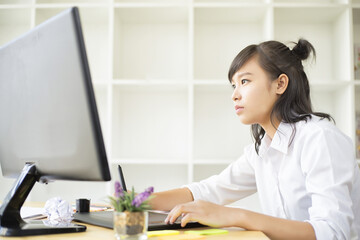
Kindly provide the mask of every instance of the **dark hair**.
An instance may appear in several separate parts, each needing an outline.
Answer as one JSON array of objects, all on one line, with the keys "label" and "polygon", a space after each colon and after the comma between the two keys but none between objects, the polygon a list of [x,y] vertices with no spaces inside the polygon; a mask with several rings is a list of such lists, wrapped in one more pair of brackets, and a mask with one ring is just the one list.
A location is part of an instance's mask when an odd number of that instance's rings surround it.
[{"label": "dark hair", "polygon": [[[286,74],[289,79],[288,85],[286,90],[276,101],[272,110],[270,118],[274,126],[274,117],[286,123],[294,123],[311,118],[311,114],[334,121],[332,117],[328,114],[319,112],[313,112],[311,104],[309,82],[303,68],[302,61],[308,58],[312,51],[314,59],[316,56],[315,50],[311,43],[304,39],[299,39],[298,43],[294,43],[295,45],[291,51],[284,43],[276,41],[269,41],[263,42],[257,45],[250,45],[242,50],[234,59],[230,67],[228,75],[230,83],[234,75],[248,60],[255,56],[258,57],[259,64],[267,73],[271,81],[275,80],[282,74]],[[255,142],[255,149],[258,154],[261,141],[265,134],[265,130],[258,124],[252,124],[251,129]],[[293,131],[289,145],[290,145],[297,131],[293,124]]]}]

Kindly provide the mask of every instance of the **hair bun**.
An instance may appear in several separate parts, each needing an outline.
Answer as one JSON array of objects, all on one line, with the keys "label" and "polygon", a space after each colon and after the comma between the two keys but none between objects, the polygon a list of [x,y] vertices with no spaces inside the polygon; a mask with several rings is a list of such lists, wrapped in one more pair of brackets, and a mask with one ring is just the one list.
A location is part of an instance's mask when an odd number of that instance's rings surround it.
[{"label": "hair bun", "polygon": [[316,55],[315,50],[312,44],[306,40],[302,38],[300,38],[297,43],[292,50],[292,53],[296,56],[301,60],[304,60],[308,58],[311,52],[313,52],[313,56],[315,57]]}]

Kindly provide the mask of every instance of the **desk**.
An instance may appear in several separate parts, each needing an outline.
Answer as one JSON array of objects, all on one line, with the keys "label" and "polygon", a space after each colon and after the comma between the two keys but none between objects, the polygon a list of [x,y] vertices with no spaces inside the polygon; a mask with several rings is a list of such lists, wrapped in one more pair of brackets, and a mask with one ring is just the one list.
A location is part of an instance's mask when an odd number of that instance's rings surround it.
[{"label": "desk", "polygon": [[[24,239],[33,240],[57,240],[72,239],[76,240],[80,239],[85,240],[113,240],[115,239],[113,230],[96,226],[85,224],[81,224],[87,226],[87,230],[85,232],[75,233],[58,234],[46,235],[41,235],[25,237],[0,237],[1,240],[26,240]],[[208,240],[238,240],[242,239],[253,240],[269,240],[262,232],[256,231],[246,231],[239,229],[231,228],[227,234],[214,235],[205,237]],[[158,237],[152,237],[147,240],[156,240]]]},{"label": "desk", "polygon": [[[22,240],[26,239],[33,240],[61,240],[65,239],[100,240],[98,239],[105,240],[109,239],[111,240],[115,239],[113,230],[105,228],[87,224],[81,224],[82,225],[86,225],[88,229],[84,232],[76,233],[54,234],[50,235],[40,235],[24,237],[0,237],[0,240]],[[207,236],[206,239],[213,240],[237,240],[241,239],[254,240],[269,240],[262,232],[258,231],[246,231],[239,228],[229,228],[229,233],[217,235]],[[27,203],[26,206],[39,207],[43,206],[43,203]],[[156,240],[158,237],[152,237],[148,240]]]}]

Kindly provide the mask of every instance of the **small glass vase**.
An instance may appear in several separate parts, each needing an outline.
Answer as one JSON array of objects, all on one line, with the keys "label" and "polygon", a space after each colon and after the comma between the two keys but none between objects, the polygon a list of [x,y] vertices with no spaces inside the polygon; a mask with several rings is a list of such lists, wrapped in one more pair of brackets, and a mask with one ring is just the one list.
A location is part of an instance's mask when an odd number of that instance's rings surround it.
[{"label": "small glass vase", "polygon": [[118,212],[114,211],[114,226],[115,236],[117,240],[146,240],[147,238],[148,216],[148,211],[140,212],[127,212],[129,211],[122,212]]}]

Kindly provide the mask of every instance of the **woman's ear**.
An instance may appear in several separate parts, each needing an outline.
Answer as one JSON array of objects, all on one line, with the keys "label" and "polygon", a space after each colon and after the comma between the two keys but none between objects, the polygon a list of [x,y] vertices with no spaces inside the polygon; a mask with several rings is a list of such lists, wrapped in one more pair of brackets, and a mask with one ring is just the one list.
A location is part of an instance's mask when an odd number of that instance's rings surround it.
[{"label": "woman's ear", "polygon": [[289,79],[287,75],[285,74],[281,74],[276,81],[277,81],[277,86],[276,93],[280,95],[282,95],[284,93],[288,86]]}]

